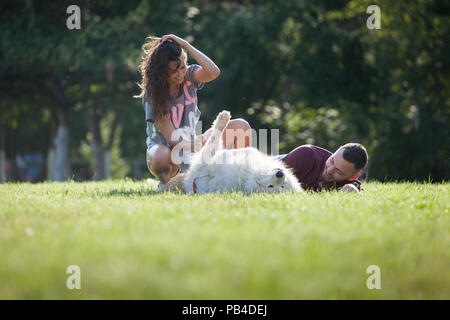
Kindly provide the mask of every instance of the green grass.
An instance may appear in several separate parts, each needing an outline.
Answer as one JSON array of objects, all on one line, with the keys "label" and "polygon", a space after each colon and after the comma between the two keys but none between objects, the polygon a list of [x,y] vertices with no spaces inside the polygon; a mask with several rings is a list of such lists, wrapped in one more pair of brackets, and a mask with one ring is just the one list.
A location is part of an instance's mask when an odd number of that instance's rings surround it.
[{"label": "green grass", "polygon": [[[155,184],[129,181],[115,181],[99,183],[0,184],[0,299],[314,299],[450,299],[450,224],[449,214],[450,184],[368,183],[364,195],[332,193],[296,195],[261,195],[245,196],[241,194],[207,195],[155,194]],[[81,269],[81,290],[67,290],[66,285],[66,267],[77,264]],[[378,265],[381,269],[381,290],[369,290],[366,285],[368,265]]]}]

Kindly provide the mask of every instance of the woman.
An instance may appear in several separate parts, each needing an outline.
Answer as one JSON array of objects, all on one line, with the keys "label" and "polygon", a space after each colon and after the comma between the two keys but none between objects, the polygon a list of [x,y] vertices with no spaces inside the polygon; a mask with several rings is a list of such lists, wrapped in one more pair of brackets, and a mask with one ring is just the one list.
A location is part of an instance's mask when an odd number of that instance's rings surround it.
[{"label": "woman", "polygon": [[[149,37],[143,47],[144,54],[139,69],[142,76],[142,81],[140,85],[142,100],[145,108],[147,125],[147,166],[151,173],[158,178],[162,183],[166,183],[181,170],[185,170],[188,166],[181,153],[172,151],[184,150],[194,151],[194,141],[203,145],[211,134],[210,130],[197,137],[194,133],[195,126],[199,119],[200,112],[197,106],[197,90],[201,89],[205,82],[210,82],[219,76],[220,70],[211,59],[195,48],[185,40],[171,34],[165,35],[161,38]],[[247,147],[251,145],[251,129],[248,123],[242,119],[230,120],[223,138],[224,147]],[[198,64],[187,66],[187,52]]]}]

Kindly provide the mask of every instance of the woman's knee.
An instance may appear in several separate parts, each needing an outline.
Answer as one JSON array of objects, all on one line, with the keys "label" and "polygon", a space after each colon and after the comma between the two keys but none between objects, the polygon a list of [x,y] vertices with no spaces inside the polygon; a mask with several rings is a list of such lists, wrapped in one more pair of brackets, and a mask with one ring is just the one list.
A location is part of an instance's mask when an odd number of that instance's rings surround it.
[{"label": "woman's knee", "polygon": [[170,167],[169,163],[170,157],[170,149],[166,146],[162,145],[158,145],[151,148],[147,153],[147,166],[149,170],[153,173],[158,173],[166,170]]},{"label": "woman's knee", "polygon": [[161,181],[165,183],[172,177],[174,172],[175,172],[179,169],[179,165],[174,164],[171,159],[171,150],[169,147],[160,144],[150,149],[147,153],[147,166],[150,172],[154,175],[158,177]]}]

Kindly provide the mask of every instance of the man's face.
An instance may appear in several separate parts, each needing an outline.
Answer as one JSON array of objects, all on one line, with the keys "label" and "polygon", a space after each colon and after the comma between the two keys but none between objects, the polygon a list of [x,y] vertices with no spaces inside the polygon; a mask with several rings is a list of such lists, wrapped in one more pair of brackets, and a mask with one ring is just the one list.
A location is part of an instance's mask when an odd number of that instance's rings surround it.
[{"label": "man's face", "polygon": [[320,179],[325,182],[340,182],[348,180],[356,174],[358,170],[355,170],[353,163],[346,161],[343,157],[344,150],[342,149],[337,151],[327,159],[325,166]]}]

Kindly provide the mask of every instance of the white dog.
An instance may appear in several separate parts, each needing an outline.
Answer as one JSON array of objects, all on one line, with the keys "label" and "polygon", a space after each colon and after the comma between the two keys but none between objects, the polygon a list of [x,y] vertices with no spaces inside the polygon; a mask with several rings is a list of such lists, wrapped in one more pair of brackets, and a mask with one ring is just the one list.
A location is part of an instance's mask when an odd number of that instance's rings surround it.
[{"label": "white dog", "polygon": [[282,162],[267,155],[252,147],[240,149],[222,149],[222,134],[230,119],[230,112],[222,111],[213,123],[213,133],[200,151],[194,154],[188,171],[185,176],[172,178],[167,184],[160,184],[158,190],[162,191],[171,190],[178,188],[187,193],[229,192],[240,191],[247,194],[257,192],[299,192],[303,191],[295,176]]}]

